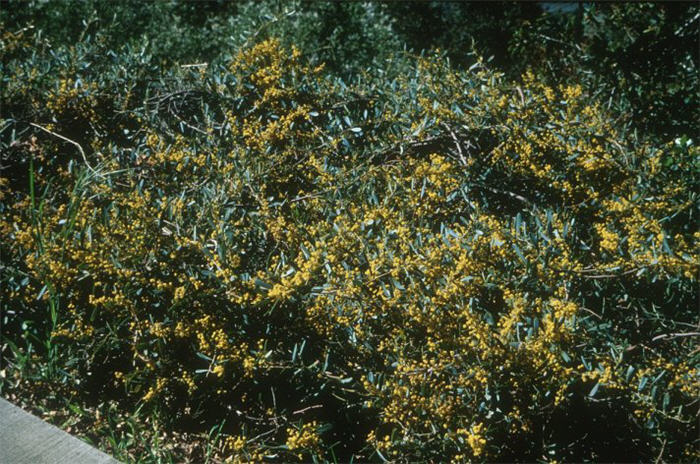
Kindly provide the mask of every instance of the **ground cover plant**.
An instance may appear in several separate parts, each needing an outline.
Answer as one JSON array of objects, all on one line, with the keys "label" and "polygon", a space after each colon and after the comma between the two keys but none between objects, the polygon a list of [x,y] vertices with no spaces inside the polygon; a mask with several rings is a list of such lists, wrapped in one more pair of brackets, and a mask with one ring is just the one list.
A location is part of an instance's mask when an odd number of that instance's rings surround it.
[{"label": "ground cover plant", "polygon": [[[529,67],[504,54],[495,64],[474,51],[454,59],[458,50],[411,49],[411,27],[396,20],[404,6],[375,4],[181,3],[120,4],[35,2],[25,11],[3,11],[0,227],[2,335],[0,393],[127,462],[233,462],[696,461],[698,457],[698,267],[697,192],[698,148],[690,130],[698,96],[684,73],[697,81],[695,58],[683,55],[680,68],[650,73],[648,95],[641,79],[613,95],[615,75],[594,69],[596,52],[612,67],[616,56],[600,44],[611,25],[580,41],[580,54],[538,62],[542,49],[530,49]],[[648,6],[590,6],[577,24],[605,24],[605,17],[627,22],[630,33],[617,44],[624,50],[636,32],[662,50],[666,33],[697,38],[697,7],[669,11]],[[576,16],[534,16],[538,27],[513,26],[511,53],[567,20],[576,27]],[[513,6],[495,20],[511,25],[534,20],[528,7]],[[642,108],[672,109],[668,126],[646,117]],[[420,6],[426,17],[460,7],[431,3]],[[557,81],[551,69],[558,64],[570,71]],[[466,38],[491,38],[477,27]],[[455,35],[434,36],[436,47]]]}]

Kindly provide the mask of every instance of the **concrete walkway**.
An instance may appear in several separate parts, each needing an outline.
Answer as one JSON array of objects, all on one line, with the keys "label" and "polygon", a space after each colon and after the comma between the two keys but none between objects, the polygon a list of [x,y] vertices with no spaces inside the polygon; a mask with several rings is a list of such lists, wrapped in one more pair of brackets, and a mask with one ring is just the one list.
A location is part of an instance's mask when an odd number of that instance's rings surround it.
[{"label": "concrete walkway", "polygon": [[0,464],[120,464],[116,460],[86,443],[51,425],[0,398]]}]

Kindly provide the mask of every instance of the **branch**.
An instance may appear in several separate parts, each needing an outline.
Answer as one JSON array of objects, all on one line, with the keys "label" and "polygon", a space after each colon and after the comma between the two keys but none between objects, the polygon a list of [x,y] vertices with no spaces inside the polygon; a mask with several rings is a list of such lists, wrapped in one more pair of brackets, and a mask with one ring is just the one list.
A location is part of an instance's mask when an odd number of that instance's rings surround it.
[{"label": "branch", "polygon": [[600,320],[604,319],[600,315],[588,308],[580,306],[579,308],[591,314]]},{"label": "branch", "polygon": [[503,194],[507,195],[524,203],[529,206],[536,211],[537,207],[535,203],[528,199],[520,195],[513,192],[494,188],[485,185],[480,183],[475,183],[475,185],[479,187],[490,191],[496,194]]},{"label": "branch", "polygon": [[457,149],[460,160],[460,161],[464,167],[467,167],[468,165],[463,153],[461,146],[457,137],[453,130],[447,124],[443,123],[441,125],[449,132],[454,142]]},{"label": "branch", "polygon": [[653,337],[651,341],[654,342],[661,340],[668,340],[676,338],[687,337],[700,336],[700,332],[689,332],[685,333],[679,333],[663,334]]},{"label": "branch", "polygon": [[32,126],[42,130],[62,140],[72,144],[78,149],[85,164],[92,173],[98,176],[101,176],[101,174],[94,170],[87,160],[87,158],[83,149],[80,144],[64,136],[50,130],[38,124],[30,122],[29,124]]},{"label": "branch", "polygon": [[320,404],[317,405],[314,405],[295,411],[291,414],[295,415],[298,414],[302,414],[307,411],[313,409],[321,408],[324,406]]}]

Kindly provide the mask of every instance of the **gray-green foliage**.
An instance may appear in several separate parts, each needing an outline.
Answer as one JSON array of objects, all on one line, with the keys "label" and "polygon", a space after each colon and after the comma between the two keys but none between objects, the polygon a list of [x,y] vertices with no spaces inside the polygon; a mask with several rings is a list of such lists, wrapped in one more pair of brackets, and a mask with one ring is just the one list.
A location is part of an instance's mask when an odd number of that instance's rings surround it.
[{"label": "gray-green foliage", "polygon": [[[35,402],[128,461],[224,458],[246,433],[244,456],[295,459],[298,447],[304,459],[381,459],[390,452],[406,460],[482,459],[537,460],[693,459],[698,357],[693,341],[697,335],[697,149],[689,137],[668,140],[692,124],[675,98],[693,100],[694,59],[679,68],[644,67],[656,58],[633,53],[640,37],[663,51],[669,35],[696,38],[693,8],[680,8],[678,17],[652,6],[588,7],[582,15],[539,16],[528,6],[485,7],[435,2],[420,4],[266,2],[34,2],[2,12],[0,210],[3,353],[9,361],[0,388],[24,403]],[[618,90],[620,57],[637,57],[629,87]],[[489,65],[470,51],[474,47],[497,56]],[[663,128],[663,108],[673,112],[673,127]],[[426,42],[419,41],[425,24],[434,26]],[[574,38],[564,36],[583,24],[588,28]],[[645,117],[647,95],[656,109]],[[436,44],[443,53],[420,52]]]}]

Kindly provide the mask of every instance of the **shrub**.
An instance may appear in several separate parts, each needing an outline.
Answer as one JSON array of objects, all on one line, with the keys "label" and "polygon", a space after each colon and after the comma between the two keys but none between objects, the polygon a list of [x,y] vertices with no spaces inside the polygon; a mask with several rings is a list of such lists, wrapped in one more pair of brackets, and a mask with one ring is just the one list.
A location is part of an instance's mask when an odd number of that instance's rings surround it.
[{"label": "shrub", "polygon": [[[576,85],[548,86],[530,73],[513,85],[476,58],[470,70],[455,70],[440,53],[400,57],[349,85],[274,38],[241,48],[227,64],[167,70],[158,84],[143,84],[109,64],[97,72],[83,66],[92,49],[76,47],[43,59],[55,68],[34,79],[21,59],[6,61],[2,103],[11,109],[2,125],[3,163],[2,232],[4,336],[10,362],[1,388],[22,398],[58,398],[47,407],[77,409],[77,428],[123,459],[340,460],[544,460],[697,459],[698,353],[693,343],[697,318],[696,148],[685,140],[667,144],[633,143],[602,105]],[[5,49],[42,41],[37,35],[18,33],[6,40]],[[150,420],[149,430],[129,435],[123,423],[140,430]],[[165,430],[175,444],[160,448]]]}]

